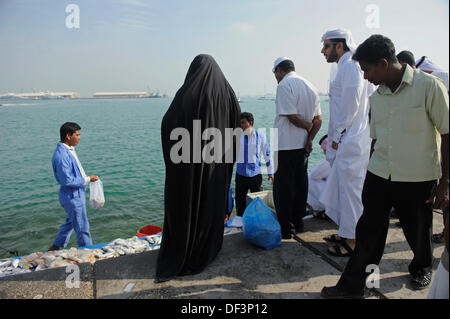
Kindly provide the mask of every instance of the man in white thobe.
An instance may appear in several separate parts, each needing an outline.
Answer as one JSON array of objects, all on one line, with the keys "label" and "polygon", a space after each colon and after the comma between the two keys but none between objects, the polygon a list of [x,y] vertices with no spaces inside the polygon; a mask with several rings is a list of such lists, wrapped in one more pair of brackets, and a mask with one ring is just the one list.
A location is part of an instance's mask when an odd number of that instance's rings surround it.
[{"label": "man in white thobe", "polygon": [[[308,197],[307,202],[312,208],[314,212],[313,215],[321,219],[326,218],[324,214],[325,206],[321,203],[319,199],[322,192],[326,184],[327,179],[331,168],[329,163],[325,158],[313,167],[308,175]],[[319,143],[320,147],[326,156],[326,151],[328,139],[327,136],[324,136]]]},{"label": "man in white thobe", "polygon": [[[449,76],[448,72],[443,69],[426,56],[424,56],[416,61],[416,68],[417,68],[424,72],[435,76],[443,81],[446,87],[447,92],[449,92]],[[433,234],[432,238],[433,242],[438,243],[443,243],[444,235],[444,231],[440,232],[442,233]],[[443,208],[443,219],[444,225],[449,211],[449,207]]]},{"label": "man in white thobe", "polygon": [[322,51],[328,63],[337,63],[337,72],[334,80],[330,81],[329,96],[330,117],[328,132],[328,143],[326,157],[332,167],[324,190],[320,198],[326,209],[326,213],[339,227],[339,233],[326,238],[327,241],[340,244],[329,248],[328,253],[339,257],[350,255],[355,247],[355,231],[357,223],[363,211],[361,196],[364,181],[369,159],[371,142],[370,135],[368,98],[374,90],[373,86],[363,78],[363,74],[358,63],[351,59],[356,47],[350,31],[343,29],[334,29],[325,33],[322,38],[323,46]]}]

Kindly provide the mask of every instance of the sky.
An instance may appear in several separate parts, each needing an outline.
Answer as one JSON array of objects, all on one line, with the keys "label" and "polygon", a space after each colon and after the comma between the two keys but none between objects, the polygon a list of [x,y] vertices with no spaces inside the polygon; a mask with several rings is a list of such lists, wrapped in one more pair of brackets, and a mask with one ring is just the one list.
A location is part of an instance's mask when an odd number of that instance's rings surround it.
[{"label": "sky", "polygon": [[[9,92],[74,91],[87,98],[97,91],[150,91],[173,96],[182,84],[190,64],[196,55],[204,53],[212,55],[218,63],[230,84],[239,96],[256,96],[275,92],[277,83],[271,71],[276,57],[287,56],[294,61],[297,73],[310,81],[322,92],[327,91],[330,66],[321,53],[321,37],[325,31],[339,27],[351,30],[357,45],[373,34],[382,34],[394,41],[397,52],[410,49],[418,59],[424,54],[448,72],[449,66],[449,0],[443,0],[344,0],[338,1],[322,0],[93,0],[0,0],[0,94]],[[79,28],[74,28],[74,12],[65,10],[70,3],[79,7]]]}]

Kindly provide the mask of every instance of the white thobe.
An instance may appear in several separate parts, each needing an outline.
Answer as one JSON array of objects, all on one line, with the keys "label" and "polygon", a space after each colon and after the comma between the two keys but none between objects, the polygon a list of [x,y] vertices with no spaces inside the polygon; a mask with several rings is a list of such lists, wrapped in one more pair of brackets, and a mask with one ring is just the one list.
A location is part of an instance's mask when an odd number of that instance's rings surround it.
[{"label": "white thobe", "polygon": [[308,196],[307,203],[312,207],[314,211],[325,211],[325,206],[321,203],[319,199],[322,192],[326,184],[326,181],[331,169],[329,162],[324,158],[322,161],[313,167],[308,175]]},{"label": "white thobe", "polygon": [[[363,78],[363,74],[358,63],[352,60],[352,54],[348,51],[340,59],[338,63],[338,70],[334,81],[330,82],[329,100],[330,114],[328,133],[327,153],[326,157],[332,167],[324,189],[319,200],[326,206],[326,213],[339,227],[339,237],[354,239],[357,222],[362,214],[363,208],[361,197],[363,185],[369,160],[371,143],[369,121],[369,97],[376,88]],[[333,141],[340,144],[337,151],[332,148]]]},{"label": "white thobe", "polygon": [[447,91],[449,91],[449,76],[448,72],[444,71],[433,71],[431,74],[437,77],[443,81],[446,87]]}]

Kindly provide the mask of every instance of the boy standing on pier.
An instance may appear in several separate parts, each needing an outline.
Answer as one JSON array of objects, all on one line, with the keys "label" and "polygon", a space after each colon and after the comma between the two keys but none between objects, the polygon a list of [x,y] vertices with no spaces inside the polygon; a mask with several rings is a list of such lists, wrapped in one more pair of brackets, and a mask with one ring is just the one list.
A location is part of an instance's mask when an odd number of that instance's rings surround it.
[{"label": "boy standing on pier", "polygon": [[89,223],[87,218],[85,190],[89,183],[98,180],[98,176],[92,175],[87,176],[84,171],[78,158],[74,148],[80,142],[80,132],[81,128],[77,123],[67,122],[61,126],[60,131],[61,142],[58,143],[53,155],[52,164],[54,175],[58,183],[61,185],[59,193],[59,200],[66,212],[68,216],[65,223],[61,227],[53,245],[48,250],[57,250],[65,247],[69,241],[72,231],[75,230],[77,238],[77,242],[79,246],[85,246],[92,245],[92,241],[89,229]]},{"label": "boy standing on pier", "polygon": [[253,128],[254,122],[254,118],[252,114],[247,112],[242,112],[240,118],[241,127],[244,132],[240,138],[240,150],[237,162],[235,179],[236,189],[236,198],[237,216],[243,216],[246,206],[246,196],[248,191],[252,192],[260,192],[262,183],[261,166],[261,154],[265,158],[269,181],[270,179],[273,185],[274,177],[274,167],[269,145],[266,138],[265,134],[259,132]]}]

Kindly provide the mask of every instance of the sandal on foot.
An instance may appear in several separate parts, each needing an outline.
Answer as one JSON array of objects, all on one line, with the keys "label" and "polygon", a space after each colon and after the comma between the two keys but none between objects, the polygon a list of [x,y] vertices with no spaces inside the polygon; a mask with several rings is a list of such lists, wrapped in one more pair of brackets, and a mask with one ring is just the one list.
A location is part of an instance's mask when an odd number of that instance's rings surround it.
[{"label": "sandal on foot", "polygon": [[337,239],[337,235],[335,234],[332,235],[327,237],[322,238],[326,241],[333,243],[341,243],[345,241],[346,239],[341,237],[341,239]]},{"label": "sandal on foot", "polygon": [[[329,254],[330,254],[336,257],[345,257],[349,256],[353,253],[353,249],[348,245],[346,241],[344,241],[340,244],[342,245],[334,245],[333,247],[335,251],[334,252],[329,250],[329,249],[327,250]],[[347,251],[343,254],[341,251],[341,247],[342,247]]]},{"label": "sandal on foot", "polygon": [[432,236],[432,241],[435,243],[444,243],[444,232],[436,234],[434,234]]},{"label": "sandal on foot", "polygon": [[330,218],[325,214],[325,211],[314,211],[313,213],[313,217],[316,218],[323,220],[326,220]]}]

